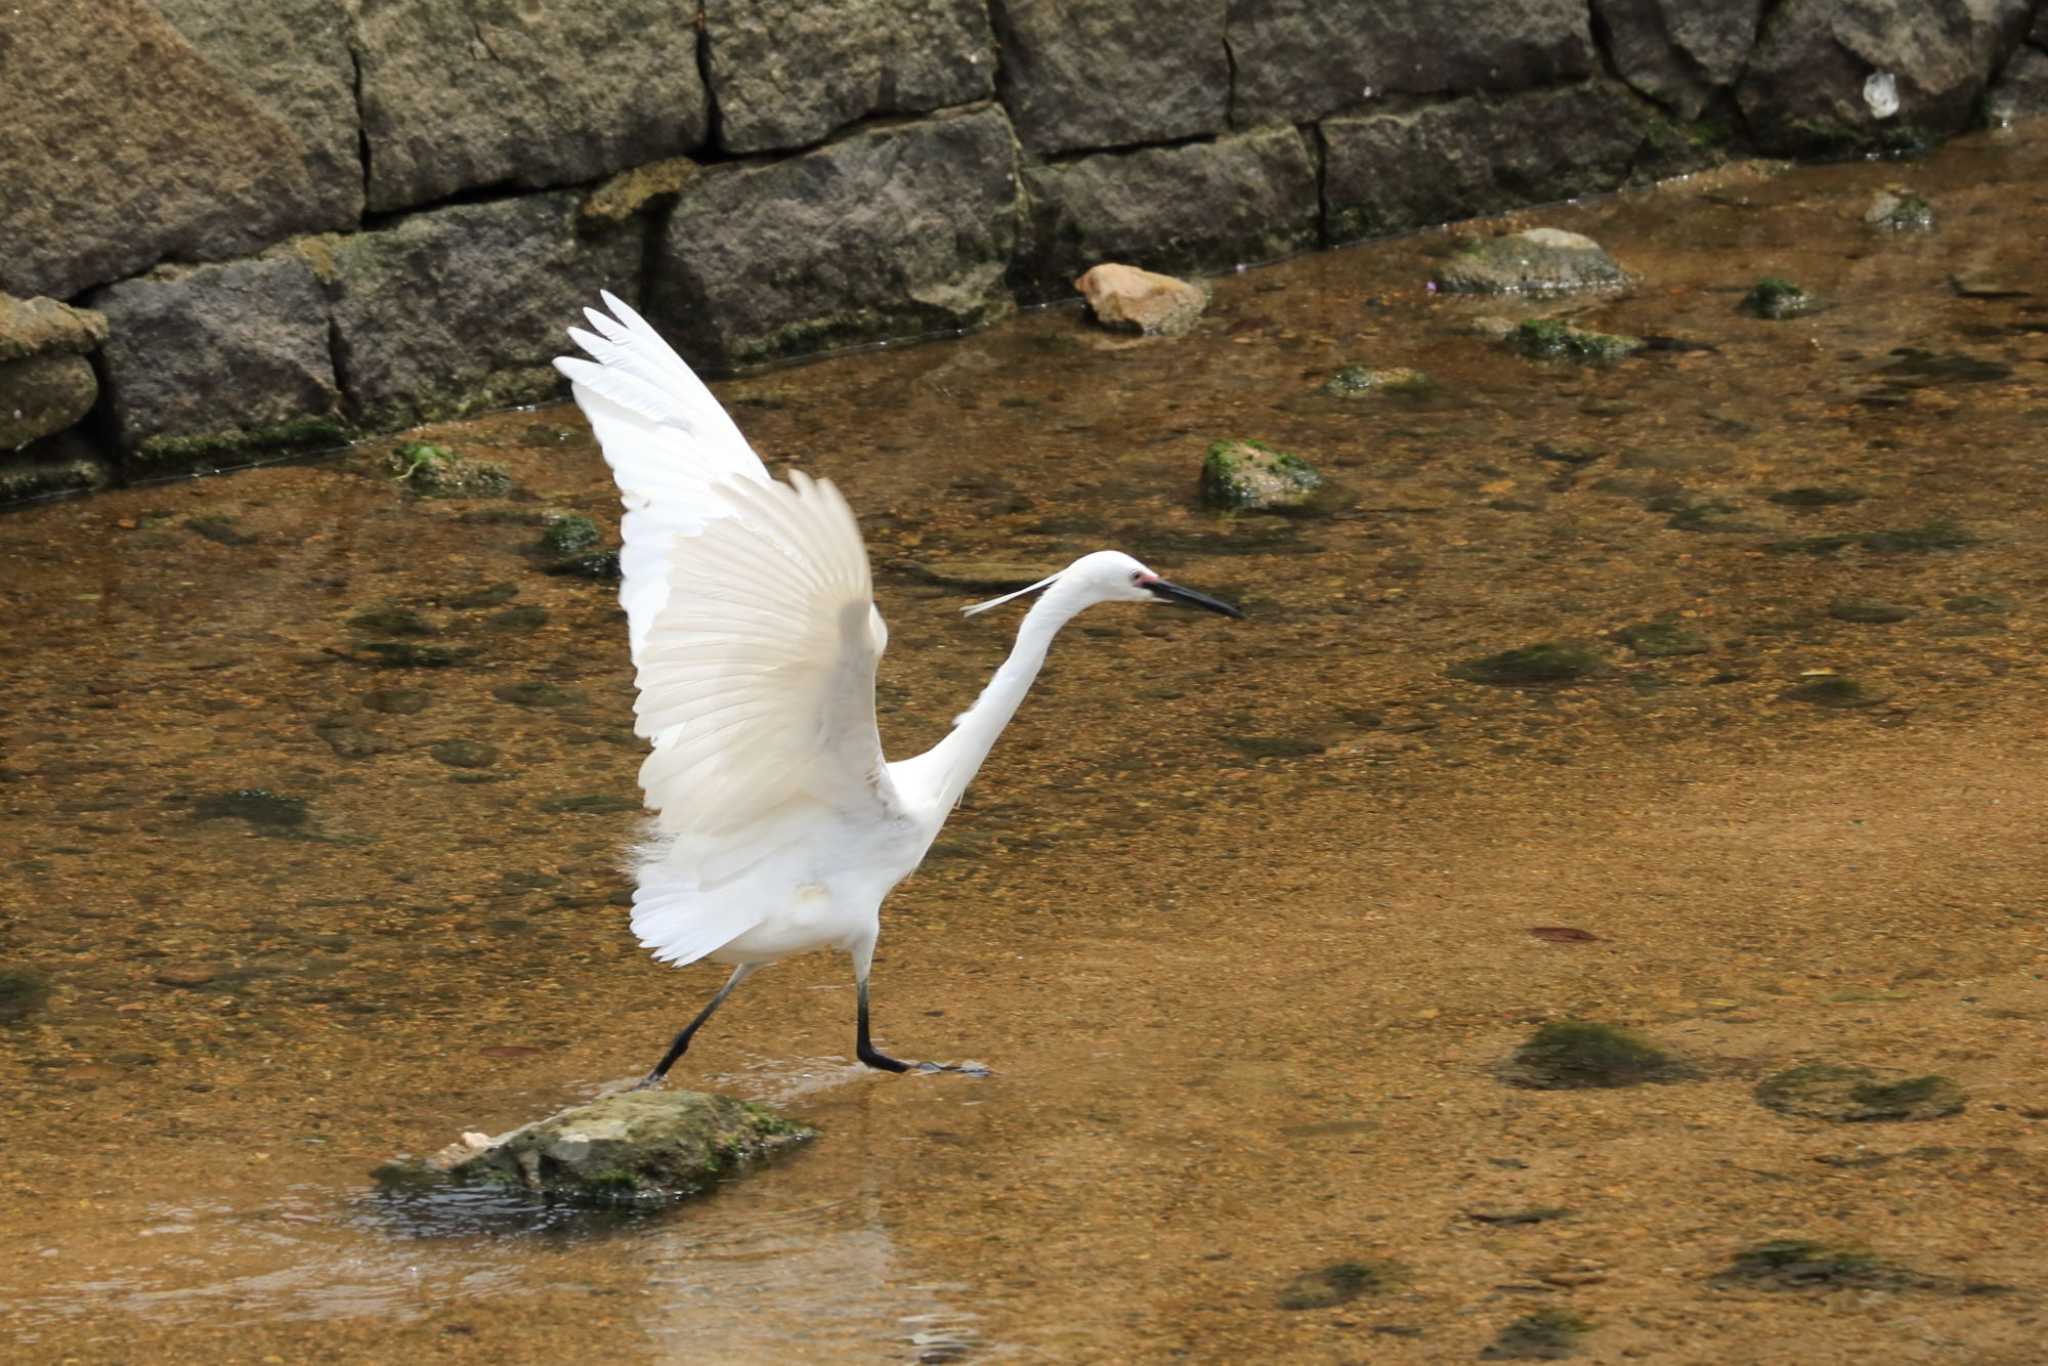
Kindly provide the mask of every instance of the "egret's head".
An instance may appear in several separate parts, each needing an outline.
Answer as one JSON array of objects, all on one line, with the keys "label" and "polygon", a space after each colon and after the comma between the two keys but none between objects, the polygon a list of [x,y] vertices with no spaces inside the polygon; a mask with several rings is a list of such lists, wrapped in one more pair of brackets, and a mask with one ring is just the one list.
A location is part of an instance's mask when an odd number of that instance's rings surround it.
[{"label": "egret's head", "polygon": [[1211,596],[1171,583],[1134,558],[1121,552],[1105,550],[1086,555],[1061,571],[1029,587],[965,609],[971,615],[1044,588],[1056,586],[1056,591],[1078,610],[1098,602],[1125,601],[1163,603],[1201,608],[1235,618],[1243,616],[1237,608]]}]

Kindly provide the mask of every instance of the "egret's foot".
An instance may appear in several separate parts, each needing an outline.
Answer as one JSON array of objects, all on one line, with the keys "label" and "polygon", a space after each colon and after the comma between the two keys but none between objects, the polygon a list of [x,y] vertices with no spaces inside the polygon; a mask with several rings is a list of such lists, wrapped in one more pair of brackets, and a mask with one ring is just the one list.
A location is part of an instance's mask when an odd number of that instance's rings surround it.
[{"label": "egret's foot", "polygon": [[912,1065],[884,1054],[870,1047],[857,1048],[857,1058],[861,1063],[870,1068],[896,1073],[901,1073],[911,1070]]},{"label": "egret's foot", "polygon": [[659,1072],[652,1072],[628,1089],[634,1092],[653,1090],[661,1088],[665,1081],[665,1073]]},{"label": "egret's foot", "polygon": [[992,1076],[992,1071],[986,1065],[972,1061],[957,1063],[942,1063],[927,1061],[916,1064],[915,1070],[928,1073],[953,1073],[981,1077]]}]

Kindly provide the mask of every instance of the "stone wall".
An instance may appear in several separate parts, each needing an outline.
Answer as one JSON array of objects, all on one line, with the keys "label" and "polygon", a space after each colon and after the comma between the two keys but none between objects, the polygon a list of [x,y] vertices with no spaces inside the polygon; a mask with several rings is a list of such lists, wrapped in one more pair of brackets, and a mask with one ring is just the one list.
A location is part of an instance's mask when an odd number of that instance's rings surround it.
[{"label": "stone wall", "polygon": [[[59,0],[0,9],[0,497],[217,465],[555,394],[562,327],[604,286],[638,302],[711,371],[858,342],[979,326],[1023,303],[1067,295],[1073,275],[1105,258],[1194,273],[1617,186],[1743,151],[1811,156],[1904,147],[2048,106],[2048,0],[1171,0]],[[1897,109],[1865,87],[1891,75]]]}]

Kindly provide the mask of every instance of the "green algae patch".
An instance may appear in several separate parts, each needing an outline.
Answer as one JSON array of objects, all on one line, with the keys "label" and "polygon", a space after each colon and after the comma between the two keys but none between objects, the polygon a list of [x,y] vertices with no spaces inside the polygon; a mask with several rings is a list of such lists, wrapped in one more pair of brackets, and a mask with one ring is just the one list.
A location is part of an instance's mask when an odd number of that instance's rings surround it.
[{"label": "green algae patch", "polygon": [[626,1091],[572,1108],[494,1138],[470,1137],[427,1159],[401,1159],[377,1168],[371,1175],[387,1193],[418,1194],[444,1187],[495,1187],[549,1201],[603,1208],[663,1205],[706,1193],[730,1176],[809,1141],[816,1133],[762,1105],[724,1096],[692,1092]]},{"label": "green algae patch", "polygon": [[579,514],[557,514],[549,517],[544,527],[540,540],[540,548],[551,555],[564,556],[586,551],[600,543],[601,534],[594,520]]},{"label": "green algae patch", "polygon": [[49,983],[41,973],[26,968],[0,967],[0,1025],[18,1023],[46,1006],[50,990]]},{"label": "green algae patch", "polygon": [[1707,653],[1712,646],[1704,636],[1678,623],[1651,621],[1623,627],[1614,635],[1637,655],[1646,658],[1680,657]]},{"label": "green algae patch", "polygon": [[1559,1360],[1575,1355],[1580,1341],[1594,1326],[1591,1320],[1569,1309],[1547,1308],[1523,1316],[1509,1323],[1491,1343],[1479,1353],[1479,1360]]},{"label": "green algae patch", "polygon": [[145,438],[132,455],[133,462],[159,470],[184,469],[244,464],[267,458],[335,449],[347,444],[351,437],[350,428],[336,417],[306,416],[275,424],[253,428]]},{"label": "green algae patch", "polygon": [[1584,646],[1566,643],[1545,642],[1468,660],[1451,666],[1448,671],[1452,677],[1466,681],[1499,686],[1517,686],[1576,682],[1598,672],[1602,661],[1596,652]]},{"label": "green algae patch", "polygon": [[1781,277],[1768,276],[1759,279],[1743,297],[1738,306],[1745,313],[1768,320],[1783,320],[1813,312],[1817,303],[1802,287]]},{"label": "green algae patch", "polygon": [[1638,338],[1583,329],[1556,319],[1531,319],[1521,323],[1504,338],[1505,345],[1519,354],[1532,359],[1560,359],[1586,363],[1613,363],[1641,349],[1645,343]]},{"label": "green algae patch", "polygon": [[1843,1123],[1932,1121],[1962,1112],[1967,1107],[1967,1094],[1949,1077],[1932,1074],[1886,1082],[1868,1068],[1825,1064],[1810,1064],[1773,1075],[1757,1085],[1753,1093],[1759,1104],[1780,1113]]},{"label": "green algae patch", "polygon": [[1334,1307],[1368,1295],[1385,1293],[1400,1286],[1406,1278],[1405,1269],[1397,1262],[1381,1259],[1343,1261],[1303,1273],[1292,1280],[1279,1295],[1278,1306],[1285,1310],[1310,1310]]},{"label": "green algae patch", "polygon": [[1693,1070],[1650,1041],[1633,1032],[1595,1022],[1567,1020],[1545,1023],[1518,1049],[1506,1072],[1506,1079],[1514,1085],[1530,1089],[1609,1089],[1680,1080],[1694,1075]]},{"label": "green algae patch", "polygon": [[1296,453],[1277,451],[1256,439],[1218,441],[1209,446],[1202,464],[1198,489],[1201,503],[1209,508],[1230,511],[1297,508],[1305,504],[1325,482],[1311,464]]},{"label": "green algae patch", "polygon": [[494,462],[478,461],[461,456],[446,446],[425,442],[407,442],[395,447],[386,459],[386,471],[396,481],[418,496],[451,498],[498,497],[513,492],[514,484],[506,469]]}]

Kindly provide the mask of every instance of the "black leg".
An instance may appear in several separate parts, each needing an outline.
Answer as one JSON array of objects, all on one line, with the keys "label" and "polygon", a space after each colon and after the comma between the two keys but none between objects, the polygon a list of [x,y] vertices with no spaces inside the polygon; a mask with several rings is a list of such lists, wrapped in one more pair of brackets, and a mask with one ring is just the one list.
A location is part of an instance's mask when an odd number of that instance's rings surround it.
[{"label": "black leg", "polygon": [[725,984],[699,1013],[678,1033],[667,1052],[654,1069],[632,1089],[638,1090],[651,1089],[659,1086],[670,1069],[685,1053],[693,1036],[711,1017],[727,997],[754,969],[753,964],[742,964],[736,968]]},{"label": "black leg", "polygon": [[857,1056],[860,1062],[871,1068],[899,1073],[911,1070],[909,1064],[881,1053],[873,1047],[870,1037],[869,999],[867,978],[864,972],[857,981]]}]

